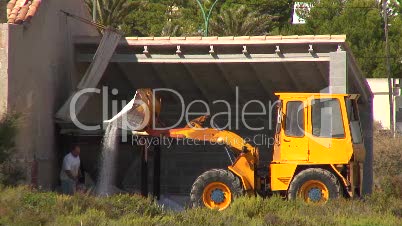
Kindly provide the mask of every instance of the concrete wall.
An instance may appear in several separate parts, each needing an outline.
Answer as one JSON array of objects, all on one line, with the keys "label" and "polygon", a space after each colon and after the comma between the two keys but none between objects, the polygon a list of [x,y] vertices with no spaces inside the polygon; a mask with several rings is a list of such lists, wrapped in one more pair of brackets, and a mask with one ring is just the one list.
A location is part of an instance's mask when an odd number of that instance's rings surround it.
[{"label": "concrete wall", "polygon": [[[380,122],[384,129],[390,129],[390,114],[389,110],[390,108],[388,92],[388,80],[385,78],[372,78],[367,80],[374,95],[373,103],[374,115],[374,120]],[[395,109],[396,123],[398,131],[402,132],[402,97],[395,97]]]},{"label": "concrete wall", "polygon": [[[66,11],[85,18],[90,18],[83,0],[54,0],[52,1],[43,1],[31,22],[23,25],[3,24],[1,28],[1,34],[8,34],[8,37],[1,36],[1,43],[3,47],[4,39],[8,40],[8,55],[6,48],[0,48],[1,54],[0,83],[1,87],[0,96],[1,111],[7,102],[7,111],[14,111],[22,114],[22,121],[17,141],[16,160],[25,167],[28,180],[30,180],[32,163],[36,160],[38,164],[38,185],[51,190],[57,181],[58,171],[56,156],[56,134],[54,120],[54,113],[65,100],[73,86],[70,76],[74,73],[73,64],[73,56],[72,35],[96,35],[97,31],[93,27],[65,16],[60,10]],[[8,91],[2,88],[4,84],[8,84]],[[2,64],[5,59],[8,61],[6,65]]]},{"label": "concrete wall", "polygon": [[367,79],[367,80],[374,95],[373,103],[374,107],[374,120],[380,122],[384,128],[385,129],[390,129],[390,115],[389,111],[390,105],[389,106],[388,87],[388,82],[386,78],[382,79]]},{"label": "concrete wall", "polygon": [[1,118],[6,111],[7,111],[8,83],[8,28],[7,24],[0,24],[0,116]]}]

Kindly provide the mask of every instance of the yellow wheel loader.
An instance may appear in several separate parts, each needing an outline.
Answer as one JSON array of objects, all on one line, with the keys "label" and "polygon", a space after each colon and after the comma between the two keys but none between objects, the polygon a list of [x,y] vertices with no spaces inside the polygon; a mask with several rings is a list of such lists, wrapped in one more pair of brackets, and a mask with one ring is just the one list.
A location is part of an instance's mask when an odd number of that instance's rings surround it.
[{"label": "yellow wheel loader", "polygon": [[[192,206],[205,206],[212,209],[224,210],[231,204],[236,197],[245,194],[268,196],[276,192],[290,199],[298,198],[310,203],[323,203],[330,199],[342,196],[349,197],[357,197],[361,196],[362,184],[363,164],[365,157],[365,152],[359,119],[357,99],[358,95],[312,93],[276,93],[279,99],[277,106],[277,116],[273,157],[268,166],[259,166],[259,153],[257,148],[246,142],[234,132],[212,128],[203,128],[207,116],[200,117],[192,121],[186,127],[166,130],[153,130],[151,124],[156,122],[149,119],[144,123],[147,113],[155,113],[155,120],[159,116],[160,102],[154,97],[151,89],[138,89],[135,98],[143,104],[133,104],[129,112],[131,119],[135,119],[137,124],[143,123],[145,127],[139,131],[133,131],[133,133],[147,136],[189,139],[220,143],[233,152],[235,157],[233,164],[224,169],[213,169],[205,172],[196,179],[191,190],[191,200]],[[260,167],[266,167],[268,172],[263,175],[258,174]]]}]

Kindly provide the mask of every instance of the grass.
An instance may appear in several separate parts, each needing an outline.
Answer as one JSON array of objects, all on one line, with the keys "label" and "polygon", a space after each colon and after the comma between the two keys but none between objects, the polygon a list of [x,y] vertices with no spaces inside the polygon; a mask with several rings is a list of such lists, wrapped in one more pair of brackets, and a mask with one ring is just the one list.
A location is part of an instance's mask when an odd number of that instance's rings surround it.
[{"label": "grass", "polygon": [[362,200],[349,200],[341,199],[331,201],[325,205],[308,205],[298,201],[286,201],[279,197],[273,197],[265,199],[258,197],[242,197],[238,199],[226,210],[222,212],[208,210],[204,208],[194,209],[188,209],[182,212],[172,212],[158,205],[150,198],[146,199],[137,195],[117,195],[109,197],[96,197],[83,194],[77,194],[73,196],[67,196],[49,192],[42,192],[33,190],[27,187],[9,187],[0,189],[0,225],[141,225],[399,225],[402,217],[402,197],[388,196],[379,192]]},{"label": "grass", "polygon": [[398,134],[396,138],[392,138],[389,134],[381,133],[379,129],[381,126],[377,124],[374,131],[374,156],[373,161],[374,183],[374,187],[377,192],[381,192],[388,196],[402,197],[402,135]]}]

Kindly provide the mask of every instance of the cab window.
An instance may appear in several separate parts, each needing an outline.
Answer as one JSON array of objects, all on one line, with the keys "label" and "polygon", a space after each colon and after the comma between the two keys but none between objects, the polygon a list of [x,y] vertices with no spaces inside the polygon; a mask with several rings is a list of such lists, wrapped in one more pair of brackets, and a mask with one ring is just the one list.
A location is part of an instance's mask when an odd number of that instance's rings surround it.
[{"label": "cab window", "polygon": [[303,137],[304,135],[304,109],[303,102],[301,101],[288,101],[286,105],[286,111],[285,130],[285,134],[286,136],[297,137]]},{"label": "cab window", "polygon": [[354,144],[358,144],[363,143],[363,138],[362,134],[361,129],[359,118],[357,103],[357,100],[353,100],[346,98],[345,97],[347,112],[348,113],[349,125],[352,137],[352,141]]},{"label": "cab window", "polygon": [[339,101],[337,99],[329,98],[325,98],[321,99],[317,99],[313,100],[311,105],[312,113],[311,111],[312,119],[312,134],[317,137],[336,138],[344,138],[345,136],[344,128],[343,123],[340,105]]}]

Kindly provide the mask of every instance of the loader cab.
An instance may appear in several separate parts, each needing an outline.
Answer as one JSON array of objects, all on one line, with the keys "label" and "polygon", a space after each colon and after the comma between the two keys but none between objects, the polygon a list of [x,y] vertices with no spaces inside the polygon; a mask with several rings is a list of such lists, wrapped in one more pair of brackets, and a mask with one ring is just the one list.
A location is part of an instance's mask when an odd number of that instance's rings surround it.
[{"label": "loader cab", "polygon": [[308,202],[324,202],[332,197],[338,197],[343,189],[351,197],[360,196],[362,187],[363,164],[365,156],[357,103],[358,95],[307,93],[279,93],[278,113],[273,159],[270,165],[270,187],[272,191],[284,191],[291,200],[299,196]]},{"label": "loader cab", "polygon": [[[273,162],[282,163],[290,162],[324,164],[343,164],[348,163],[352,156],[356,147],[363,143],[361,132],[357,106],[357,95],[309,93],[279,93],[278,114],[273,158]],[[359,159],[361,160],[363,153],[359,153]]]}]

